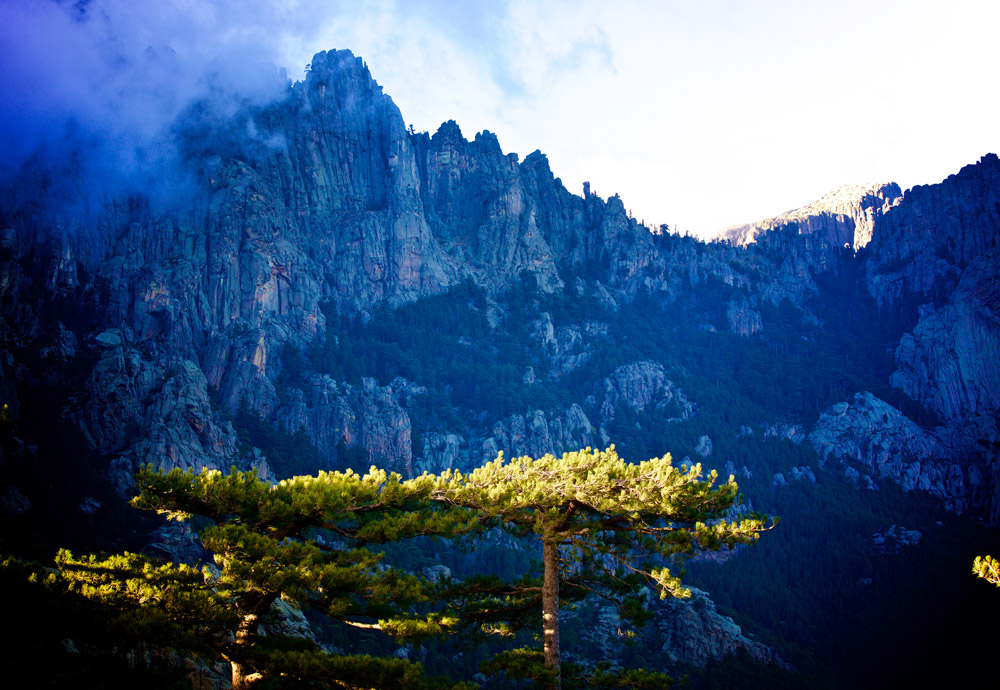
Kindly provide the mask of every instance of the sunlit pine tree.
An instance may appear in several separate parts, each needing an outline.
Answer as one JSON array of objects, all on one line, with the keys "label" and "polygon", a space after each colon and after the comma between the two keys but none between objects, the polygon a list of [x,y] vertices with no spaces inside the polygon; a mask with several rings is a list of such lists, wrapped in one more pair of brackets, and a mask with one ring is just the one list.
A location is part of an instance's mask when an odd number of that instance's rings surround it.
[{"label": "sunlit pine tree", "polygon": [[192,651],[214,660],[220,658],[230,662],[233,690],[245,690],[261,680],[282,679],[296,683],[320,681],[324,687],[357,688],[424,688],[450,684],[426,678],[419,664],[361,654],[330,655],[311,640],[264,635],[260,629],[279,599],[294,606],[311,605],[349,626],[381,631],[396,638],[442,633],[454,620],[426,605],[433,585],[418,576],[383,565],[382,555],[368,546],[422,535],[453,536],[477,528],[480,519],[472,512],[426,501],[435,479],[427,476],[408,481],[374,468],[367,474],[323,472],[314,477],[295,477],[273,485],[259,479],[254,472],[159,472],[147,467],[135,477],[140,492],[133,505],[181,520],[200,515],[211,523],[199,533],[203,546],[214,555],[214,566],[197,567],[156,561],[139,554],[77,558],[65,550],[57,556],[58,577],[74,591],[120,611],[117,620],[122,629],[149,644]]},{"label": "sunlit pine tree", "polygon": [[451,472],[443,474],[433,496],[450,504],[480,511],[518,537],[533,536],[541,542],[544,571],[540,591],[532,592],[528,582],[506,589],[486,589],[477,601],[471,589],[466,609],[496,628],[508,610],[522,611],[532,600],[541,606],[543,647],[541,657],[543,672],[530,671],[530,653],[521,650],[508,654],[508,661],[549,688],[561,688],[561,645],[559,627],[560,588],[575,588],[613,602],[625,619],[642,622],[647,613],[640,590],[647,584],[653,585],[661,597],[690,597],[690,593],[679,580],[680,558],[701,551],[723,549],[755,541],[768,526],[768,517],[747,513],[732,521],[726,517],[739,499],[734,479],[717,486],[715,471],[703,479],[700,465],[676,468],[669,454],[634,465],[621,459],[611,445],[606,451],[584,450],[536,459],[525,456],[508,461],[501,454],[496,460],[466,474]]}]

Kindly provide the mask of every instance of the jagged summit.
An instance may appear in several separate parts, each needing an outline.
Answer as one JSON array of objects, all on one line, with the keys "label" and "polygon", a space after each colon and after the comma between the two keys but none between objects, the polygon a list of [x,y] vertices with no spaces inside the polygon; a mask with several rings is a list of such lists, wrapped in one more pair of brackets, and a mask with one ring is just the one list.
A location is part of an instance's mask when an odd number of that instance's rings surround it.
[{"label": "jagged summit", "polygon": [[732,240],[736,245],[745,246],[756,241],[765,232],[794,224],[798,225],[798,234],[826,233],[835,246],[849,245],[856,250],[863,247],[871,241],[875,218],[897,204],[904,194],[895,182],[869,184],[847,184],[802,207],[785,212],[776,216],[751,223],[726,229],[722,234],[722,238]]}]

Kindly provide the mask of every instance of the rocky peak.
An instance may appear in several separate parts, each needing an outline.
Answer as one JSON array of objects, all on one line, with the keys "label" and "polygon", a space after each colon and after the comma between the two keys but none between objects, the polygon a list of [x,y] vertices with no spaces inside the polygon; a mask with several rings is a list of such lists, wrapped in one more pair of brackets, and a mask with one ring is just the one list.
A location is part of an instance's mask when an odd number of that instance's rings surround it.
[{"label": "rocky peak", "polygon": [[316,99],[311,102],[329,107],[346,108],[352,107],[360,101],[388,97],[383,94],[382,88],[373,78],[362,58],[354,56],[350,50],[333,50],[320,52],[314,55],[304,81],[305,89]]},{"label": "rocky peak", "polygon": [[455,147],[463,147],[468,143],[463,136],[460,127],[456,121],[452,120],[448,120],[441,125],[438,130],[431,138],[431,142],[438,150],[448,146]]},{"label": "rocky peak", "polygon": [[856,250],[867,245],[871,240],[876,220],[899,202],[903,194],[895,182],[862,185],[845,185],[804,206],[758,222],[727,229],[722,236],[742,246],[758,241],[762,236],[785,227],[794,227],[797,234],[814,236],[828,243],[832,247],[842,247],[846,245]]}]

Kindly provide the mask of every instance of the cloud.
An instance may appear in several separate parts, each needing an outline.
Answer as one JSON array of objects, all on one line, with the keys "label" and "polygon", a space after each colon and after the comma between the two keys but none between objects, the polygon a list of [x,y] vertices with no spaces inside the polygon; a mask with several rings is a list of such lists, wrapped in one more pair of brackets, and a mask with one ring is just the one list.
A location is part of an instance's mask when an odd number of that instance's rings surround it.
[{"label": "cloud", "polygon": [[[66,185],[55,197],[81,197],[92,204],[122,193],[158,196],[168,203],[186,180],[177,149],[177,126],[195,103],[208,104],[211,116],[223,120],[247,100],[261,104],[282,97],[289,77],[278,70],[286,66],[292,80],[303,77],[303,67],[319,49],[348,48],[369,61],[375,76],[401,105],[404,118],[423,129],[435,130],[440,123],[457,117],[468,135],[482,129],[511,133],[509,149],[523,153],[546,146],[543,138],[526,135],[531,123],[510,121],[535,107],[541,113],[552,88],[565,83],[567,77],[592,68],[607,72],[613,60],[606,36],[587,19],[574,19],[569,5],[533,9],[530,2],[449,3],[441,0],[348,2],[245,0],[161,0],[151,3],[128,0],[0,0],[0,65],[8,77],[0,85],[0,100],[9,106],[0,111],[0,180],[11,180],[28,160],[47,169],[52,180]],[[546,36],[556,22],[563,26]]]},{"label": "cloud", "polygon": [[273,53],[262,40],[259,27],[232,22],[235,5],[201,2],[132,3],[119,0],[60,2],[49,0],[0,0],[0,64],[5,73],[0,99],[5,105],[0,114],[0,179],[8,181],[29,161],[45,170],[54,183],[65,185],[55,195],[57,203],[100,202],[100,197],[139,193],[168,200],[173,188],[184,184],[184,174],[177,161],[175,134],[179,119],[194,102],[203,102],[216,117],[231,116],[242,103],[264,103],[282,96],[288,81],[271,63]]}]

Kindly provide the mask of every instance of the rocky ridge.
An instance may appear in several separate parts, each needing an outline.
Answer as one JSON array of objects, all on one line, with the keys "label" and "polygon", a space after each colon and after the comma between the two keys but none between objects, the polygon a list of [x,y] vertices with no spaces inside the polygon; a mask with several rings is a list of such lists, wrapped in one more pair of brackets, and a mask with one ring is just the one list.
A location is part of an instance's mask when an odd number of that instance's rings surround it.
[{"label": "rocky ridge", "polygon": [[[628,217],[621,199],[572,194],[554,177],[543,154],[503,154],[496,136],[486,131],[467,141],[454,121],[433,134],[407,132],[399,111],[359,60],[345,50],[318,54],[305,80],[290,87],[284,101],[231,116],[230,130],[252,121],[259,136],[216,142],[199,137],[208,124],[192,116],[182,124],[199,185],[184,205],[163,214],[135,201],[113,201],[95,216],[78,216],[31,200],[30,189],[19,189],[5,203],[0,244],[4,260],[5,352],[0,379],[10,414],[18,415],[16,352],[34,342],[46,342],[45,356],[69,362],[85,350],[99,358],[71,416],[99,455],[117,454],[115,475],[125,478],[131,464],[161,457],[178,466],[228,466],[236,444],[220,413],[231,414],[244,402],[263,419],[306,433],[326,462],[333,462],[338,442],[365,447],[370,457],[401,469],[412,467],[405,409],[375,383],[350,391],[334,381],[315,382],[281,399],[276,385],[285,347],[303,348],[325,338],[324,302],[336,310],[366,312],[379,304],[399,304],[437,293],[469,277],[494,293],[527,271],[544,291],[566,289],[561,276],[591,271],[600,297],[610,308],[642,291],[666,304],[710,279],[743,293],[727,302],[724,325],[745,338],[767,332],[760,306],[790,298],[807,316],[816,271],[836,270],[835,252],[844,244],[865,248],[866,282],[878,302],[891,305],[912,294],[935,296],[897,347],[894,385],[954,422],[955,434],[994,439],[997,377],[988,354],[995,350],[995,300],[989,285],[995,274],[997,158],[991,155],[936,187],[916,188],[902,197],[894,184],[844,188],[806,207],[729,233],[734,241],[756,251],[653,234]],[[589,340],[604,337],[599,324],[556,330],[543,314],[535,333],[551,357],[550,376],[557,379],[587,363]],[[98,322],[89,328],[58,321],[44,327],[27,294],[40,289],[55,296],[83,295]],[[581,409],[597,436],[582,430],[569,438],[595,440],[610,417]],[[166,372],[180,369],[185,384],[160,385]],[[976,424],[958,429],[971,409]],[[186,415],[174,414],[182,398]],[[498,438],[520,438],[516,430]]]},{"label": "rocky ridge", "polygon": [[898,185],[892,182],[864,185],[845,185],[804,206],[773,217],[745,225],[729,228],[722,232],[722,237],[740,246],[764,240],[768,233],[786,228],[793,229],[797,234],[812,236],[820,243],[833,248],[845,246],[856,250],[866,246],[871,241],[877,220],[898,203],[903,195]]},{"label": "rocky ridge", "polygon": [[[467,142],[454,122],[445,123],[434,136],[406,131],[401,114],[361,61],[346,50],[316,54],[304,81],[291,86],[283,102],[235,114],[226,122],[204,122],[196,112],[179,125],[198,184],[178,208],[163,213],[135,200],[113,201],[93,216],[81,217],[32,197],[33,188],[16,189],[5,206],[0,241],[5,253],[3,292],[9,354],[34,337],[47,341],[26,292],[42,289],[53,295],[87,294],[97,324],[74,330],[59,322],[61,338],[71,346],[97,336],[121,334],[129,363],[98,365],[86,399],[103,401],[124,376],[142,378],[119,392],[122,400],[75,417],[84,424],[95,451],[102,455],[123,444],[102,434],[122,435],[121,414],[140,420],[138,400],[162,394],[156,380],[176,359],[194,363],[222,413],[233,414],[244,401],[262,418],[306,430],[325,454],[326,432],[314,431],[329,395],[293,394],[291,402],[280,401],[275,383],[283,367],[281,354],[286,345],[300,349],[325,337],[324,302],[334,310],[366,312],[378,304],[395,305],[433,295],[469,277],[495,293],[527,271],[544,290],[561,289],[560,269],[596,268],[603,276],[607,301],[643,288],[674,298],[682,280],[696,283],[717,272],[728,285],[744,280],[727,265],[693,251],[676,255],[657,251],[653,235],[629,218],[619,197],[574,196],[552,175],[544,155],[536,151],[520,163],[515,154],[503,154],[495,136],[485,131]],[[227,466],[223,453],[174,442],[179,466]],[[201,424],[219,445],[224,423],[199,400]],[[553,371],[567,372],[586,359],[586,353],[566,354]],[[248,122],[259,135],[210,139],[208,131],[248,132]],[[17,398],[8,366],[0,383],[11,390],[8,404],[16,415]],[[146,424],[127,428],[144,435]],[[151,437],[142,443],[163,446]]]},{"label": "rocky ridge", "polygon": [[654,362],[642,361],[618,368],[607,378],[596,384],[594,393],[581,404],[575,403],[558,412],[537,409],[498,420],[488,427],[478,427],[466,436],[445,431],[425,433],[422,438],[423,456],[414,459],[416,471],[436,472],[454,468],[466,470],[495,459],[501,451],[508,457],[556,455],[587,447],[603,447],[612,442],[606,428],[618,414],[629,411],[636,412],[652,407],[667,413],[667,423],[684,421],[697,413],[697,405],[667,377],[663,365]]}]

